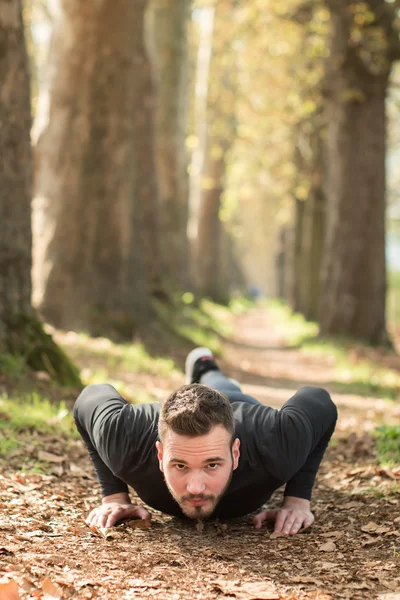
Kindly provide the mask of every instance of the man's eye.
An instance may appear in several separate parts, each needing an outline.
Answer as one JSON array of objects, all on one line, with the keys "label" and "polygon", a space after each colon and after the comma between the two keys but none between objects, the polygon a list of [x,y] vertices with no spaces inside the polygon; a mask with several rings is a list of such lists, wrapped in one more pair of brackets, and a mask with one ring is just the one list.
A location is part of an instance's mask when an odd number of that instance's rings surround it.
[{"label": "man's eye", "polygon": [[176,463],[175,468],[178,470],[182,471],[186,469],[186,465],[181,464],[177,464]]},{"label": "man's eye", "polygon": [[220,465],[217,463],[210,463],[207,465],[209,469],[213,470],[217,470],[215,469]]}]

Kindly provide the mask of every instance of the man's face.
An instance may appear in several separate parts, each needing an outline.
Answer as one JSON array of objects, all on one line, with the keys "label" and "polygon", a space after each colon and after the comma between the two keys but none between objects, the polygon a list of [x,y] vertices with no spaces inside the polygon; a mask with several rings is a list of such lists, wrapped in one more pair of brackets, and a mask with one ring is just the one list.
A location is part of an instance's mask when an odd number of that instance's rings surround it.
[{"label": "man's face", "polygon": [[236,439],[231,445],[231,435],[221,424],[213,428],[207,435],[191,437],[176,434],[172,431],[167,431],[164,441],[156,443],[160,467],[170,492],[179,505],[186,516],[196,519],[202,519],[210,516],[229,485],[233,471],[238,467],[240,441]]}]

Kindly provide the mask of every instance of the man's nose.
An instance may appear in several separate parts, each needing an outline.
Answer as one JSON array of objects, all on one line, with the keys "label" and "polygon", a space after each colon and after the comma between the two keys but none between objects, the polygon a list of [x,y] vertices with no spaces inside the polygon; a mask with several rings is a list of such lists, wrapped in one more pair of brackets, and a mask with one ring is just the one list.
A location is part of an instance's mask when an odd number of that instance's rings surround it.
[{"label": "man's nose", "polygon": [[204,493],[205,489],[206,488],[205,483],[201,475],[193,474],[192,474],[187,484],[187,490],[190,494],[194,495],[198,495]]}]

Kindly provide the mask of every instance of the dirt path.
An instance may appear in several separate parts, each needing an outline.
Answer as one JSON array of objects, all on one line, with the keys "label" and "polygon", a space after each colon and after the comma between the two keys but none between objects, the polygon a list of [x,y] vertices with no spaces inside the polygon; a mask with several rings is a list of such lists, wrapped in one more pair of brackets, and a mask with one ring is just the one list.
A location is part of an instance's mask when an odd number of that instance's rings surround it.
[{"label": "dirt path", "polygon": [[[337,598],[398,600],[400,596],[400,509],[399,494],[400,470],[379,469],[373,456],[369,430],[382,420],[400,423],[399,405],[372,398],[335,394],[333,365],[321,360],[305,358],[298,350],[283,347],[266,314],[257,309],[238,320],[236,334],[226,345],[226,364],[231,374],[243,382],[244,391],[277,408],[302,384],[321,385],[331,390],[339,409],[339,421],[335,439],[322,465],[314,492],[313,507],[317,520],[309,532],[291,537],[272,537],[269,529],[255,530],[249,518],[224,523],[208,522],[201,531],[192,524],[155,514],[152,527],[147,530],[133,529],[124,525],[116,528],[112,538],[104,539],[93,534],[82,522],[89,509],[100,501],[97,482],[80,441],[71,442],[67,450],[57,438],[33,438],[26,452],[35,454],[38,448],[62,457],[62,462],[51,462],[53,474],[46,476],[17,472],[12,464],[4,465],[0,474],[0,576],[10,578],[18,584],[19,596],[7,595],[12,585],[0,588],[0,600],[44,598],[97,598],[126,600],[136,598],[153,598],[161,600],[232,598],[252,600],[312,598],[322,600]],[[273,501],[279,503],[279,492]]]}]

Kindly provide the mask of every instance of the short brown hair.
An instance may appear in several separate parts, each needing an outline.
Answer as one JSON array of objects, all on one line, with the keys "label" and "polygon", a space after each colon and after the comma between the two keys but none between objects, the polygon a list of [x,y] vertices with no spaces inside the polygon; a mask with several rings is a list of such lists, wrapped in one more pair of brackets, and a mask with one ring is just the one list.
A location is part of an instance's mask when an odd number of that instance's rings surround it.
[{"label": "short brown hair", "polygon": [[198,384],[190,384],[181,387],[169,396],[162,406],[158,426],[159,439],[162,440],[169,428],[177,434],[194,437],[208,434],[214,426],[221,425],[230,433],[233,440],[234,430],[234,419],[231,405],[227,397],[221,393],[206,386]]}]

